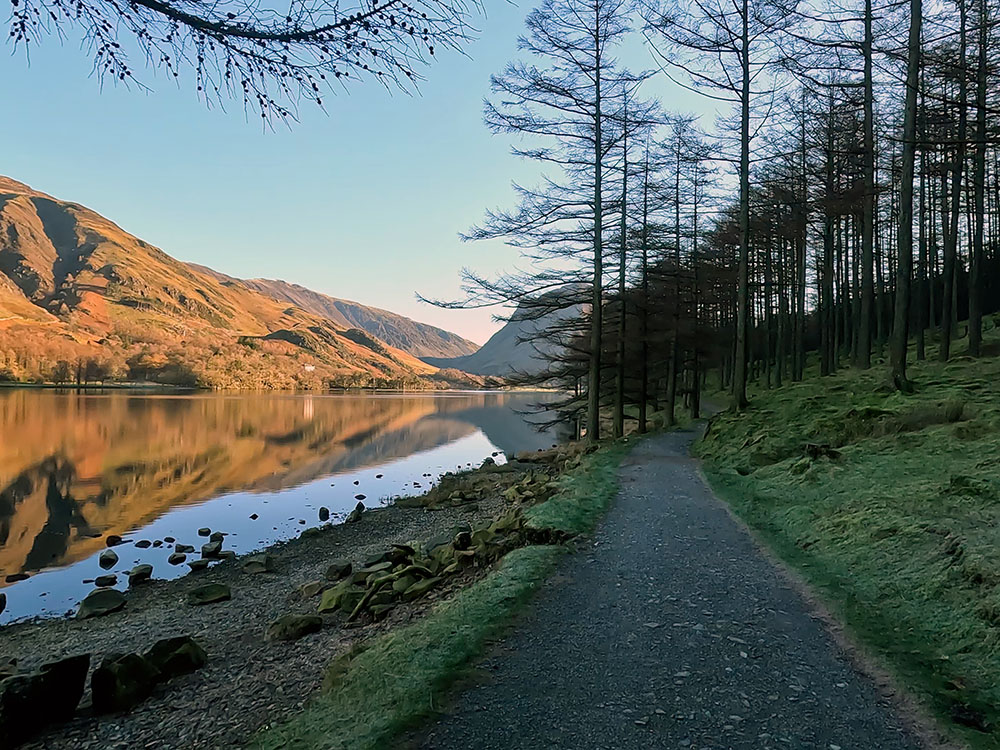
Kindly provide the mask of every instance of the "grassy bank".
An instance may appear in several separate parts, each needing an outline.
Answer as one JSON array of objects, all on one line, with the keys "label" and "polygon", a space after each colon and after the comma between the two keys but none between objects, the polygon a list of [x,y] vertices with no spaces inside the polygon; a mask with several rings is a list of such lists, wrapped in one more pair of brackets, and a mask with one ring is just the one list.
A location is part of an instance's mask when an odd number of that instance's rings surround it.
[{"label": "grassy bank", "polygon": [[[917,391],[908,396],[889,390],[882,366],[864,374],[852,371],[756,394],[746,414],[720,413],[699,448],[712,484],[780,556],[803,572],[848,625],[955,734],[974,748],[1000,748],[1000,519],[1000,358],[991,355],[979,361],[959,356],[947,364],[926,361],[911,368]],[[989,351],[997,351],[997,336],[989,336]]]},{"label": "grassy bank", "polygon": [[[260,750],[300,748],[357,750],[386,747],[391,738],[434,712],[444,693],[494,636],[498,635],[553,568],[565,548],[554,546],[526,546],[507,554],[490,574],[442,603],[416,623],[375,638],[362,649],[337,659],[329,669],[326,689],[294,721],[262,732],[251,746]],[[616,469],[631,445],[618,442],[584,458],[580,466],[560,478],[560,491],[549,500],[528,510],[527,517],[531,526],[581,533],[591,530],[617,491]]]}]

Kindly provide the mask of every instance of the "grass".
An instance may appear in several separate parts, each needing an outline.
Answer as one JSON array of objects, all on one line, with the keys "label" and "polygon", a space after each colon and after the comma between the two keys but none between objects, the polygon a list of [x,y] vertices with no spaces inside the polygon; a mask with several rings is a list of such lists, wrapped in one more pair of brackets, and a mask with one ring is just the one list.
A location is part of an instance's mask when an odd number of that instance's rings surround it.
[{"label": "grass", "polygon": [[[415,623],[377,637],[354,652],[337,659],[329,669],[325,691],[288,723],[263,731],[250,746],[258,750],[305,748],[312,750],[361,750],[386,747],[391,739],[435,712],[443,695],[503,629],[552,570],[566,548],[553,546],[528,546],[509,553],[489,575],[441,603]],[[580,466],[562,478],[560,492],[527,513],[531,526],[556,528],[573,533],[585,533],[593,528],[617,491],[617,467],[634,441],[614,443],[584,458]]]},{"label": "grass", "polygon": [[[924,702],[956,737],[974,748],[1000,748],[1000,518],[1000,359],[993,354],[977,360],[957,355],[950,363],[921,362],[910,369],[917,390],[910,396],[891,391],[882,365],[864,373],[848,371],[753,395],[751,409],[740,415],[729,412],[718,415],[698,448],[713,486],[782,558],[799,569],[823,595],[858,639],[881,657],[903,685]],[[987,334],[988,351],[996,353],[1000,338],[994,330]]]}]

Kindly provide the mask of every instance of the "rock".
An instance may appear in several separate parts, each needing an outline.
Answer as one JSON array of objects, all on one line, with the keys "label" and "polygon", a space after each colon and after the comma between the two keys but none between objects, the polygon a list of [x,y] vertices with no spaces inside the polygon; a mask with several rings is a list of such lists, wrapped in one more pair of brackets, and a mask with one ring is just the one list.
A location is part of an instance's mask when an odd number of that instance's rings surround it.
[{"label": "rock", "polygon": [[356,496],[355,494],[355,499],[359,501],[362,501],[366,499],[366,495],[362,494],[357,494]]},{"label": "rock", "polygon": [[318,515],[320,521],[325,522],[329,520],[330,516],[330,512],[328,508],[324,507],[320,507]]},{"label": "rock", "polygon": [[122,544],[123,541],[121,536],[112,534],[107,536],[105,540],[107,548],[113,547]]},{"label": "rock", "polygon": [[174,537],[170,536],[165,536],[163,541],[169,544],[172,544],[177,541]]},{"label": "rock", "polygon": [[353,568],[351,562],[346,560],[337,560],[330,564],[326,572],[325,577],[331,581],[339,581],[345,578],[351,574]]},{"label": "rock", "polygon": [[143,654],[144,658],[158,670],[163,680],[168,680],[178,676],[193,672],[207,664],[208,656],[204,649],[191,636],[183,635],[159,640]]},{"label": "rock", "polygon": [[125,606],[126,600],[123,593],[113,588],[100,588],[91,592],[80,604],[76,616],[79,619],[101,616],[120,610]]},{"label": "rock", "polygon": [[150,547],[152,543],[148,540],[140,540],[135,543],[135,547],[143,549]]},{"label": "rock", "polygon": [[149,564],[139,564],[129,571],[128,578],[129,586],[135,586],[146,582],[152,577],[153,567]]},{"label": "rock", "polygon": [[221,560],[226,560],[233,559],[238,556],[235,551],[231,550],[224,550],[219,553],[217,557]]},{"label": "rock", "polygon": [[8,574],[5,578],[5,583],[13,583],[25,580],[30,577],[28,573],[21,572],[21,573]]},{"label": "rock", "polygon": [[38,671],[25,674],[15,674],[0,680],[0,747],[11,749],[47,726],[71,718],[82,696],[90,661],[90,654],[83,654],[42,666]]},{"label": "rock", "polygon": [[432,577],[423,579],[415,583],[404,592],[403,597],[406,601],[411,601],[424,595],[441,581],[441,577]]},{"label": "rock", "polygon": [[222,542],[213,541],[202,546],[201,551],[202,557],[208,559],[218,558],[222,550]]},{"label": "rock", "polygon": [[209,565],[210,560],[206,559],[197,559],[199,560],[194,560],[187,563],[192,572],[197,572],[205,570]]},{"label": "rock", "polygon": [[154,540],[152,544],[153,547],[156,548],[162,547],[164,543],[162,540]]},{"label": "rock", "polygon": [[168,558],[168,563],[172,565],[178,565],[186,561],[186,554],[178,552],[173,552]]},{"label": "rock", "polygon": [[0,614],[2,614],[6,607],[7,601],[7,597],[5,593],[0,593]]},{"label": "rock", "polygon": [[211,583],[195,588],[188,592],[187,600],[190,605],[202,605],[224,601],[231,599],[231,591],[228,585],[217,583]]},{"label": "rock", "polygon": [[194,552],[195,548],[191,545],[181,544],[179,543],[175,545],[174,551],[178,553],[189,553]]},{"label": "rock", "polygon": [[453,534],[445,532],[436,535],[429,540],[427,542],[425,546],[426,553],[429,555],[433,555],[435,551],[444,546],[451,545],[454,538]]},{"label": "rock", "polygon": [[97,577],[94,582],[95,586],[102,588],[114,586],[117,582],[117,575],[113,574],[105,574]]},{"label": "rock", "polygon": [[212,532],[210,528],[206,527],[203,527],[198,530],[197,534],[202,537],[209,537]]},{"label": "rock", "polygon": [[119,560],[118,554],[111,549],[107,549],[102,551],[99,557],[99,564],[101,568],[107,570],[115,566]]},{"label": "rock", "polygon": [[276,562],[274,556],[265,552],[247,558],[243,563],[242,567],[245,572],[257,574],[259,573],[274,572],[277,568]]},{"label": "rock", "polygon": [[216,531],[212,533],[209,538],[211,542],[223,542],[226,536],[221,532]]},{"label": "rock", "polygon": [[353,523],[360,520],[365,509],[363,502],[358,502],[355,508],[350,513],[345,520],[345,523]]},{"label": "rock", "polygon": [[259,515],[255,513],[249,516],[250,520],[257,520],[259,517]]},{"label": "rock", "polygon": [[267,640],[282,640],[286,641],[297,640],[304,636],[317,631],[322,627],[322,618],[317,615],[305,614],[286,614],[270,624],[267,630]]},{"label": "rock", "polygon": [[351,613],[365,595],[365,590],[344,581],[337,586],[324,592],[318,607],[320,613],[332,612],[338,609],[347,614]]},{"label": "rock", "polygon": [[109,654],[102,661],[91,678],[92,701],[94,711],[99,714],[129,710],[144,701],[152,692],[160,677],[158,669],[144,657],[137,654]]},{"label": "rock", "polygon": [[395,580],[392,585],[393,591],[398,594],[402,594],[419,580],[417,577],[411,574],[407,574]]},{"label": "rock", "polygon": [[311,598],[319,594],[323,590],[324,582],[320,581],[312,581],[301,585],[298,590],[300,595],[304,598]]}]

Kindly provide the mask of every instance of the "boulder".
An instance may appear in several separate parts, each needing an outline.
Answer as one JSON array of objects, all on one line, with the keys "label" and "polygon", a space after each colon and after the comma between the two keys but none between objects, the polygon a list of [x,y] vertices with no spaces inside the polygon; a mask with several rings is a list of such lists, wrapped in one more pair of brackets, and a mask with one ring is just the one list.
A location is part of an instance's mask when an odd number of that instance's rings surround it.
[{"label": "boulder", "polygon": [[204,570],[208,567],[210,561],[207,559],[199,559],[188,562],[188,565],[192,572],[196,572]]},{"label": "boulder", "polygon": [[136,542],[134,546],[138,548],[145,549],[151,547],[152,543],[148,540],[140,540]]},{"label": "boulder", "polygon": [[177,553],[189,553],[194,552],[195,548],[191,545],[183,544],[179,543],[175,545],[174,551]]},{"label": "boulder", "polygon": [[117,553],[111,549],[105,549],[99,556],[99,564],[101,568],[107,570],[115,566],[119,560]]},{"label": "boulder", "polygon": [[159,670],[145,658],[138,654],[109,654],[102,661],[91,678],[92,701],[94,711],[99,714],[124,711],[128,711],[149,697],[160,678]]},{"label": "boulder", "polygon": [[206,527],[202,527],[197,532],[198,536],[205,537],[209,537],[212,532],[211,528]]},{"label": "boulder", "polygon": [[126,600],[123,593],[113,588],[100,588],[91,592],[80,604],[76,615],[77,619],[86,619],[91,617],[102,616],[120,610],[125,606]]},{"label": "boulder", "polygon": [[322,626],[322,618],[317,615],[305,614],[286,614],[271,623],[267,630],[267,640],[277,640],[292,641],[319,630]]},{"label": "boulder", "polygon": [[90,654],[84,654],[44,665],[36,672],[12,675],[0,680],[0,747],[7,748],[16,746],[50,724],[69,719],[74,713],[83,693],[90,662]]},{"label": "boulder", "polygon": [[209,559],[218,558],[222,550],[222,541],[212,541],[202,546],[201,551],[202,558]]},{"label": "boulder", "polygon": [[325,576],[329,581],[339,581],[345,578],[351,574],[353,568],[351,562],[347,560],[336,560],[328,566]]},{"label": "boulder", "polygon": [[168,558],[168,563],[172,565],[177,565],[181,564],[186,561],[186,554],[178,552],[173,552]]},{"label": "boulder", "polygon": [[231,599],[231,591],[228,585],[217,583],[211,583],[195,588],[188,592],[187,600],[190,605],[202,605],[224,601]]},{"label": "boulder", "polygon": [[108,548],[113,547],[119,545],[123,543],[122,536],[112,534],[107,536],[105,541]]},{"label": "boulder", "polygon": [[129,571],[128,578],[129,586],[135,586],[147,582],[152,577],[153,567],[149,564],[139,564]]},{"label": "boulder", "polygon": [[323,590],[324,582],[320,581],[312,581],[301,585],[298,590],[301,597],[304,598],[311,598],[319,594]]},{"label": "boulder", "polygon": [[264,552],[259,554],[248,557],[243,563],[242,567],[245,572],[257,574],[276,571],[277,567],[275,557],[269,553]]},{"label": "boulder", "polygon": [[117,575],[113,574],[105,574],[97,577],[94,581],[95,586],[103,588],[114,586],[117,582]]},{"label": "boulder", "polygon": [[415,583],[404,592],[403,597],[406,601],[411,601],[424,595],[441,581],[441,577],[432,577],[423,579]]},{"label": "boulder", "polygon": [[330,516],[330,512],[328,508],[324,507],[319,507],[318,517],[321,522],[325,522],[329,520]]},{"label": "boulder", "polygon": [[220,542],[220,543],[224,541],[225,535],[221,532],[216,531],[211,534],[209,538],[211,542]]},{"label": "boulder", "polygon": [[7,601],[7,597],[5,593],[0,593],[0,614],[2,614],[6,607]]},{"label": "boulder", "polygon": [[317,612],[324,613],[332,612],[338,609],[347,613],[352,612],[365,594],[365,590],[359,587],[354,586],[345,581],[336,586],[324,592]]},{"label": "boulder", "polygon": [[168,680],[178,676],[193,672],[205,665],[208,659],[206,651],[192,637],[185,635],[159,640],[144,653],[143,657],[159,671],[162,680]]},{"label": "boulder", "polygon": [[345,523],[354,523],[360,521],[365,509],[364,503],[359,501],[354,509],[350,513],[345,520]]}]

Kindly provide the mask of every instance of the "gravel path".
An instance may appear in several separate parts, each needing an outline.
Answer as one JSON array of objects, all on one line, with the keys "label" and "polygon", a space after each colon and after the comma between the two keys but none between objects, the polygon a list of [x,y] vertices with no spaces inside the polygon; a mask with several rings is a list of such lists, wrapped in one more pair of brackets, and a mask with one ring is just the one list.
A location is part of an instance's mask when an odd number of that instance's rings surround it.
[{"label": "gravel path", "polygon": [[589,546],[566,561],[528,609],[524,619],[481,665],[487,679],[458,696],[452,709],[414,743],[421,748],[475,747],[481,750],[522,748],[625,749],[635,748],[750,749],[784,748],[915,750],[921,746],[868,678],[857,672],[846,655],[781,572],[773,566],[705,484],[688,451],[695,434],[689,431],[661,435],[642,441],[623,467],[621,495]]}]

